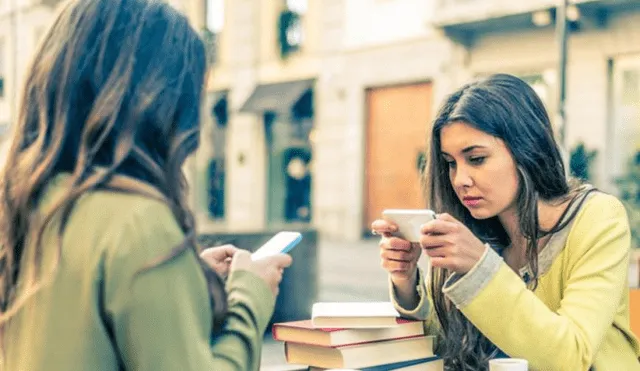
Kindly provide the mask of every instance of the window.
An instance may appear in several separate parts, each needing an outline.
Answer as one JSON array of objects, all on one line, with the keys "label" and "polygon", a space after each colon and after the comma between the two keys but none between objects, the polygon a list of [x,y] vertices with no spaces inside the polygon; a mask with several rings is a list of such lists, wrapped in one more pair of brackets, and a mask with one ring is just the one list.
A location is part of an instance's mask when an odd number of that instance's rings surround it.
[{"label": "window", "polygon": [[286,34],[286,38],[287,44],[294,48],[298,48],[301,46],[303,39],[303,34],[302,25],[300,19],[295,19],[297,20],[293,21],[287,30]]},{"label": "window", "polygon": [[210,136],[212,143],[213,153],[209,162],[207,173],[207,204],[209,217],[214,220],[220,220],[225,218],[226,162],[226,142],[227,132],[226,128],[228,119],[228,97],[226,92],[220,92],[216,93],[209,93],[207,97],[207,107],[211,107],[210,114],[212,119]]},{"label": "window", "polygon": [[609,131],[609,152],[611,157],[607,159],[610,181],[623,175],[627,170],[627,165],[631,158],[640,151],[640,107],[638,103],[640,99],[640,55],[636,55],[618,59],[614,61],[612,90],[613,96],[611,101],[612,105],[611,127]]},{"label": "window", "polygon": [[289,55],[301,49],[304,39],[304,33],[302,21],[302,17],[307,10],[307,0],[285,0],[285,8],[280,15],[278,24],[279,30],[278,35],[281,57],[285,58]]},{"label": "window", "polygon": [[222,31],[224,24],[224,0],[206,0],[206,10],[205,23],[207,30],[215,34],[216,34]]},{"label": "window", "polygon": [[312,186],[313,182],[312,159],[312,144],[311,139],[314,121],[313,100],[313,88],[308,88],[300,96],[290,109],[279,112],[267,111],[264,116],[268,163],[267,170],[268,197],[267,202],[267,222],[272,225],[278,225],[285,223],[310,222],[312,217]]},{"label": "window", "polygon": [[217,52],[219,35],[223,28],[224,24],[224,0],[206,0],[205,7],[205,27],[203,33],[203,37],[207,50],[207,59],[209,64],[214,65],[217,59]]},{"label": "window", "polygon": [[308,0],[286,0],[286,5],[289,10],[294,12],[300,15],[302,15],[306,13],[308,5]]}]

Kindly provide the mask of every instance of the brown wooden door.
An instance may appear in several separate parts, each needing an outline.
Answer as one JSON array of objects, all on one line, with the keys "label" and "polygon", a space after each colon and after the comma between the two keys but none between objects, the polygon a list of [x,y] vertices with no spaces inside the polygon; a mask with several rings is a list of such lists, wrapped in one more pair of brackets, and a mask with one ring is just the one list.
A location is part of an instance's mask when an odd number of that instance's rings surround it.
[{"label": "brown wooden door", "polygon": [[426,139],[431,126],[432,85],[428,83],[416,84],[367,89],[366,96],[367,122],[365,180],[364,221],[363,231],[370,231],[370,225],[376,219],[380,218],[382,211],[387,208],[425,208],[425,203],[421,188],[417,161],[418,155],[426,148]]}]

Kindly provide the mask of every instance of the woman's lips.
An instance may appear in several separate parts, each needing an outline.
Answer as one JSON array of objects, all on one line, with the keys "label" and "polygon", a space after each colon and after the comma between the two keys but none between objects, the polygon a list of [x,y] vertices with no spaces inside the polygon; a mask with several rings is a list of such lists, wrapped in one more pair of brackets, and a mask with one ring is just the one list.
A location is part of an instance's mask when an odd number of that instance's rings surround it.
[{"label": "woman's lips", "polygon": [[471,207],[477,207],[481,203],[482,199],[481,197],[464,197],[463,200],[463,202],[466,206]]}]

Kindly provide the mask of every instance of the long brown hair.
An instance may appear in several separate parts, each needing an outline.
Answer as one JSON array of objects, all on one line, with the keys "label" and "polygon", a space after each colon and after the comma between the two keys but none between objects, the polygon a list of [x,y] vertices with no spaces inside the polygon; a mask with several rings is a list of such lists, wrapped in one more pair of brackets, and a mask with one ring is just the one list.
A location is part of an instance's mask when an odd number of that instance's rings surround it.
[{"label": "long brown hair", "polygon": [[[149,263],[148,270],[190,250],[197,252],[194,221],[185,199],[186,183],[182,168],[184,160],[198,148],[200,101],[207,67],[203,43],[184,16],[159,0],[72,0],[65,4],[38,49],[29,71],[8,157],[0,178],[0,324],[4,325],[55,272],[40,272],[43,249],[56,248],[58,263],[61,255],[61,242],[67,220],[79,197],[94,190],[108,190],[154,196],[138,187],[114,186],[114,175],[127,175],[160,191],[160,199],[169,206],[186,237],[184,241],[162,260]],[[65,195],[47,215],[39,215],[38,206],[43,193],[53,177],[62,173],[70,173],[70,185]],[[201,262],[209,284],[215,321],[214,330],[220,327],[226,312],[226,295],[221,278]],[[59,246],[46,246],[41,243],[43,233],[55,215]],[[16,289],[21,264],[35,267],[35,275],[20,282],[20,292]],[[35,250],[25,262],[27,245]]]},{"label": "long brown hair", "polygon": [[[469,212],[460,202],[450,181],[448,164],[442,158],[440,139],[441,130],[451,122],[463,122],[504,141],[514,158],[519,176],[519,190],[516,202],[521,233],[527,239],[526,256],[533,275],[529,288],[535,289],[538,278],[538,239],[563,229],[577,214],[577,209],[569,215],[563,215],[560,220],[551,230],[545,231],[540,229],[538,214],[538,201],[563,203],[571,199],[570,205],[576,198],[580,183],[567,180],[560,150],[554,138],[553,131],[546,109],[536,93],[527,83],[514,76],[503,74],[498,74],[464,86],[447,98],[438,113],[432,129],[428,162],[428,171],[424,172],[423,182],[430,208],[439,212],[447,212],[465,224],[482,240],[496,249],[508,248],[511,242],[504,228],[497,217],[481,220],[474,219]],[[451,272],[445,269],[433,268],[431,272],[430,285],[435,309],[441,330],[438,343],[438,352],[444,359],[447,370],[487,370],[489,360],[499,351],[451,302],[443,293],[443,287]]]}]

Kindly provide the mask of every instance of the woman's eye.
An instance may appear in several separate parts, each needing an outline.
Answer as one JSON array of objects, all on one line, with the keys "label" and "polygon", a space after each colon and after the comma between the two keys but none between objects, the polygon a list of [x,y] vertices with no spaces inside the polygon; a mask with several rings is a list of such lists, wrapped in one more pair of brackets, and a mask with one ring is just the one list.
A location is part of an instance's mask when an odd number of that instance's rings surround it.
[{"label": "woman's eye", "polygon": [[487,157],[473,157],[469,159],[469,162],[474,165],[478,165],[483,164],[486,158]]},{"label": "woman's eye", "polygon": [[445,160],[446,163],[449,168],[455,168],[456,165],[455,161],[447,161]]}]

